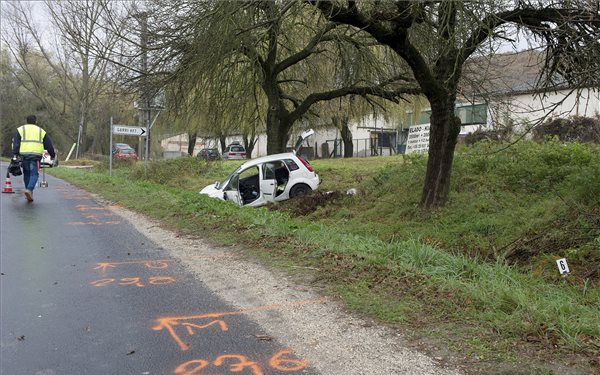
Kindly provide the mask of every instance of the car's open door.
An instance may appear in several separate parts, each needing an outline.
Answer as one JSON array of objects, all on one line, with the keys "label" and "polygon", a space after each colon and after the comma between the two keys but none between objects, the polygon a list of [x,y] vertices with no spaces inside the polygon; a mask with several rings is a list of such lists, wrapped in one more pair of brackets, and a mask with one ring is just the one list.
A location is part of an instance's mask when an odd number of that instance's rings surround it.
[{"label": "car's open door", "polygon": [[274,163],[268,162],[262,165],[262,171],[260,183],[260,187],[264,201],[269,202],[273,202],[275,198],[276,194],[277,184],[276,178],[275,167]]},{"label": "car's open door", "polygon": [[232,175],[227,184],[223,189],[224,195],[224,199],[227,200],[232,201],[239,205],[242,205],[242,201],[239,190],[239,174]]}]

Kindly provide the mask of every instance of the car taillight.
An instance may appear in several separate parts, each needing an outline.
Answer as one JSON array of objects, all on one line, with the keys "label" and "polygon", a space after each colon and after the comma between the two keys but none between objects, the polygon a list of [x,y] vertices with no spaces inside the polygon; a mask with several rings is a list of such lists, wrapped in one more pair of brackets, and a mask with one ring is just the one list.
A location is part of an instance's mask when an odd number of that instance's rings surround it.
[{"label": "car taillight", "polygon": [[229,152],[228,154],[229,156],[233,156],[236,154],[232,152]]},{"label": "car taillight", "polygon": [[310,164],[306,160],[299,156],[298,157],[298,158],[303,164],[310,172],[314,172],[314,170]]}]

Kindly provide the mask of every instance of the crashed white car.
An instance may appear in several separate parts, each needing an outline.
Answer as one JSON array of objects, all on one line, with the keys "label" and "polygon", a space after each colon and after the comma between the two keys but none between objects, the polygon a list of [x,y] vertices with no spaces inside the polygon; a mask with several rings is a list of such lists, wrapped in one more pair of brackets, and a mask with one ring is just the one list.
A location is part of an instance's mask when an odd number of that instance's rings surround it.
[{"label": "crashed white car", "polygon": [[58,161],[56,160],[52,160],[51,156],[47,150],[44,150],[40,164],[40,168],[50,168],[56,166],[58,166]]},{"label": "crashed white car", "polygon": [[[204,194],[214,198],[233,201],[240,205],[255,207],[304,195],[318,188],[320,181],[319,177],[307,160],[293,152],[286,152],[257,158],[244,163],[222,182],[218,182],[201,189],[200,194]],[[300,136],[294,149],[299,150],[303,140],[315,132],[311,129]]]}]

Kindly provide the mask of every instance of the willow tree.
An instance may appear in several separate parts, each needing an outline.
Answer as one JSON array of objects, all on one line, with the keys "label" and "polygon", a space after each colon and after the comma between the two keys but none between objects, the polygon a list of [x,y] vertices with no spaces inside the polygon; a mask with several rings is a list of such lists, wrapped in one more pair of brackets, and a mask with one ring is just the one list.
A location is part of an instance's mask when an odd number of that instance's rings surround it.
[{"label": "willow tree", "polygon": [[369,34],[382,44],[392,49],[409,67],[411,77],[421,89],[431,108],[429,154],[424,185],[421,198],[421,207],[428,208],[444,205],[448,198],[454,151],[460,129],[460,119],[454,114],[461,76],[468,60],[484,51],[497,40],[507,40],[511,28],[525,33],[536,40],[546,51],[545,62],[538,81],[539,88],[555,84],[557,80],[572,87],[599,87],[600,80],[600,19],[598,1],[580,0],[457,1],[372,1],[310,1],[327,19],[337,24],[350,25]]},{"label": "willow tree", "polygon": [[[234,134],[241,136],[249,158],[252,153],[259,132],[264,130],[261,125],[264,117],[264,103],[256,96],[256,92],[245,92],[245,86],[235,88],[227,84],[220,86],[213,83],[210,90],[205,90],[206,84],[198,83],[195,88],[190,85],[183,92],[180,86],[173,84],[167,85],[166,94],[173,99],[167,102],[168,106],[165,115],[161,121],[161,125],[169,124],[170,128],[184,131],[188,134],[189,140],[188,154],[192,155],[193,150],[197,137],[218,139],[222,152],[225,152],[227,137]],[[243,76],[233,80],[234,84],[243,81]],[[221,99],[228,96],[228,100]]]},{"label": "willow tree", "polygon": [[[310,5],[296,1],[258,1],[236,2],[212,1],[155,1],[151,13],[156,21],[154,31],[158,42],[162,47],[162,60],[169,63],[168,69],[159,68],[155,71],[169,71],[166,77],[173,86],[179,88],[181,96],[198,89],[198,83],[202,81],[202,89],[223,103],[230,102],[229,108],[235,108],[240,93],[255,93],[259,103],[264,103],[264,120],[267,137],[267,152],[271,154],[284,151],[294,124],[310,115],[314,104],[348,95],[377,96],[398,102],[404,94],[421,93],[415,84],[406,84],[397,73],[397,64],[384,65],[372,53],[373,39],[365,34],[359,35],[350,27],[328,22]],[[332,64],[353,72],[346,81],[333,80],[331,76],[324,76],[320,64]],[[352,50],[353,58],[347,59],[347,50]]]}]

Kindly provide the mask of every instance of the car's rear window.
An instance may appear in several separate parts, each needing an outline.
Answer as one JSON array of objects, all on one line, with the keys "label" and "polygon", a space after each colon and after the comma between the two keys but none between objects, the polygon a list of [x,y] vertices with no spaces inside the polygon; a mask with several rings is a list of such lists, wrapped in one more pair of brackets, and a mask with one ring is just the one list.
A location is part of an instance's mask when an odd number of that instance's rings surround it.
[{"label": "car's rear window", "polygon": [[231,152],[243,152],[246,150],[241,146],[232,146],[230,149]]}]

